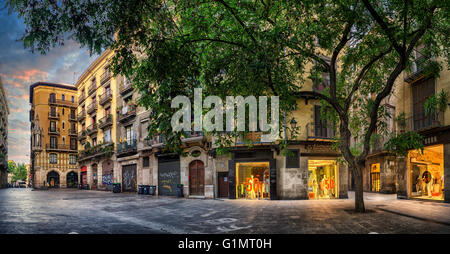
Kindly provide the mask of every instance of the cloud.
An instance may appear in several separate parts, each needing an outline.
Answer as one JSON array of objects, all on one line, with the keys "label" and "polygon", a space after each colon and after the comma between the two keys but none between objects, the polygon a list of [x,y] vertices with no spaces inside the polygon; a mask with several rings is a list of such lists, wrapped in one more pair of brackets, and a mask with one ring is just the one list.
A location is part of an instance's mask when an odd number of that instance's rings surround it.
[{"label": "cloud", "polygon": [[[28,49],[24,49],[23,43],[19,40],[25,30],[25,26],[22,20],[17,17],[14,13],[9,16],[6,9],[0,9],[0,74],[7,97],[10,111],[9,120],[9,129],[8,140],[9,146],[8,157],[19,162],[29,163],[29,156],[24,156],[29,153],[30,128],[29,117],[29,86],[35,82],[44,81],[55,83],[65,83],[74,84],[78,78],[88,67],[95,59],[96,55],[90,56],[88,51],[80,47],[78,43],[72,40],[66,41],[64,46],[52,49],[45,56],[38,53],[31,53]],[[0,6],[4,5],[2,0],[0,0]]]}]

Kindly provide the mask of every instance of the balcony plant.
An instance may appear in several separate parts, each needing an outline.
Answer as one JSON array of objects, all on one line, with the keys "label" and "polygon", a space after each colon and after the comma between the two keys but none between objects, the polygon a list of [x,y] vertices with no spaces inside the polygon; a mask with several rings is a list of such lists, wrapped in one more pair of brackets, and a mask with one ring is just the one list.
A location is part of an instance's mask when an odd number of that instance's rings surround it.
[{"label": "balcony plant", "polygon": [[[447,109],[449,100],[449,94],[443,88],[439,94],[435,94],[431,96],[425,101],[425,106],[424,104],[425,110],[425,115],[428,116],[431,114],[434,114],[438,112],[444,113]],[[440,123],[439,119],[434,119],[433,125],[439,125]]]},{"label": "balcony plant", "polygon": [[399,114],[396,118],[397,119],[395,119],[400,129],[400,132],[404,132],[406,128],[406,116],[405,112],[403,112]]}]

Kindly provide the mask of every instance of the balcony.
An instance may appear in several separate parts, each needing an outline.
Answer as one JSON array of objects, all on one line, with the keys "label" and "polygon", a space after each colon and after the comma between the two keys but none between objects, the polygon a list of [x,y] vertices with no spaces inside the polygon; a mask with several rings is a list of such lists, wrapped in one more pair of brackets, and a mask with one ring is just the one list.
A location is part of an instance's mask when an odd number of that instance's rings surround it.
[{"label": "balcony", "polygon": [[75,114],[69,114],[68,119],[70,121],[75,121],[76,123],[77,119],[77,118]]},{"label": "balcony", "polygon": [[165,135],[161,134],[159,135],[154,135],[152,139],[151,140],[147,139],[147,145],[152,146],[154,148],[162,147],[166,141],[166,139]]},{"label": "balcony", "polygon": [[107,127],[112,126],[113,121],[112,120],[112,114],[108,114],[108,115],[100,119],[99,118],[98,125],[100,129],[103,129]]},{"label": "balcony", "polygon": [[84,110],[83,110],[82,111],[78,113],[77,118],[78,121],[81,122],[85,120],[86,115],[86,111]]},{"label": "balcony", "polygon": [[59,113],[55,112],[51,112],[51,110],[48,114],[48,119],[59,120],[60,118],[60,117]]},{"label": "balcony", "polygon": [[130,81],[127,79],[121,84],[120,89],[120,94],[123,96],[128,93],[132,91],[133,90],[133,86],[132,86]]},{"label": "balcony", "polygon": [[134,139],[132,140],[120,142],[117,146],[117,156],[124,156],[134,154],[137,152],[137,144],[136,139]]},{"label": "balcony", "polygon": [[49,98],[49,105],[60,106],[64,106],[68,107],[75,108],[77,107],[77,103],[75,102],[64,100],[59,99]]},{"label": "balcony", "polygon": [[[423,131],[439,127],[442,127],[444,122],[444,114],[441,112],[436,112],[435,114],[431,114],[427,116],[424,115],[424,112],[421,112],[422,114],[419,113],[417,116],[413,116],[406,118],[406,123],[405,121],[407,131]],[[404,132],[404,127],[400,126],[400,130]]]},{"label": "balcony", "polygon": [[334,128],[330,126],[322,125],[317,125],[314,123],[308,123],[307,125],[306,123],[306,128],[307,140],[329,140],[327,141],[334,139],[335,135]]},{"label": "balcony", "polygon": [[410,69],[406,71],[404,81],[408,83],[410,83],[416,80],[421,77],[426,66],[428,61],[430,60],[430,57],[425,56],[420,53],[416,50],[416,57],[412,62]]},{"label": "balcony", "polygon": [[68,132],[69,136],[76,136],[74,137],[78,136],[76,129],[74,129],[70,128],[69,130],[69,134]]},{"label": "balcony", "polygon": [[102,85],[108,81],[109,79],[110,81],[111,75],[111,74],[109,70],[105,70],[102,74],[100,78],[100,82]]},{"label": "balcony", "polygon": [[92,135],[97,133],[98,131],[97,124],[95,121],[94,123],[87,127],[87,135],[91,136]]},{"label": "balcony", "polygon": [[82,140],[86,139],[87,133],[87,131],[86,130],[82,130],[82,131],[78,133],[78,141],[82,141]]},{"label": "balcony", "polygon": [[100,105],[102,105],[102,106],[106,104],[106,103],[111,101],[112,97],[112,93],[109,91],[104,93],[100,96],[99,101]]},{"label": "balcony", "polygon": [[204,137],[204,135],[202,131],[186,131],[185,134],[186,135],[181,137],[183,143],[190,143],[199,142],[203,141]]},{"label": "balcony", "polygon": [[51,135],[60,135],[60,129],[58,128],[53,128],[49,127],[48,130],[48,134]]},{"label": "balcony", "polygon": [[97,103],[97,101],[93,101],[90,105],[87,106],[87,112],[88,114],[92,114],[92,113],[96,112],[97,108],[98,108]]},{"label": "balcony", "polygon": [[119,116],[119,122],[123,123],[127,122],[132,119],[136,116],[136,106],[130,106],[132,105],[128,106],[128,109],[126,109],[124,108]]},{"label": "balcony", "polygon": [[106,143],[99,144],[95,146],[89,147],[79,152],[78,157],[78,161],[84,161],[90,159],[102,157],[109,157],[113,154],[114,150],[114,144],[110,142],[106,142]]},{"label": "balcony", "polygon": [[86,96],[83,90],[82,94],[78,97],[78,104],[81,104],[86,98]]},{"label": "balcony", "polygon": [[96,84],[95,80],[93,81],[92,82],[88,89],[88,95],[90,95],[94,92],[95,92],[97,87]]},{"label": "balcony", "polygon": [[52,151],[59,152],[57,151],[70,152],[76,152],[77,150],[77,146],[75,145],[70,145],[72,146],[65,144],[46,144],[46,150],[48,151]]}]

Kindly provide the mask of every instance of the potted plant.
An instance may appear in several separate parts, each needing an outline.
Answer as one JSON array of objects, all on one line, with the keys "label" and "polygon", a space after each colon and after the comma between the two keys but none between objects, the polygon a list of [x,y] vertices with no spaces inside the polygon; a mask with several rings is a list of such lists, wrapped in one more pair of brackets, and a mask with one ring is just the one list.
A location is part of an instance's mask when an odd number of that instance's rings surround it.
[{"label": "potted plant", "polygon": [[396,118],[397,119],[395,119],[400,129],[401,134],[402,133],[405,132],[406,126],[406,116],[405,112],[403,112],[399,114]]},{"label": "potted plant", "polygon": [[[446,110],[448,106],[449,98],[449,94],[443,88],[440,93],[430,96],[425,102],[425,106],[424,104],[425,110],[425,115],[427,116],[431,114],[435,114],[439,112],[444,113]],[[436,117],[433,121],[433,125],[440,125],[440,122],[438,117]]]}]

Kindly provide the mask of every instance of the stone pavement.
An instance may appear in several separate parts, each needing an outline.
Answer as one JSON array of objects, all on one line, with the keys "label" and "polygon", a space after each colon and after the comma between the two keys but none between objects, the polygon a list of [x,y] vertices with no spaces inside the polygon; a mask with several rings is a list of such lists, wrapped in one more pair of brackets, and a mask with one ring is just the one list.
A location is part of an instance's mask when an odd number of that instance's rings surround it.
[{"label": "stone pavement", "polygon": [[345,200],[238,200],[219,199],[213,200],[146,196],[128,193],[116,193],[97,191],[75,190],[64,190],[32,191],[28,189],[0,189],[0,233],[55,233],[59,234],[78,233],[82,234],[93,233],[138,233],[266,233],[332,233],[355,233],[359,234],[378,233],[450,233],[450,204],[426,201],[408,200],[398,200],[395,195],[365,193],[367,213],[359,214],[353,212],[353,193],[349,194],[350,198]]}]

